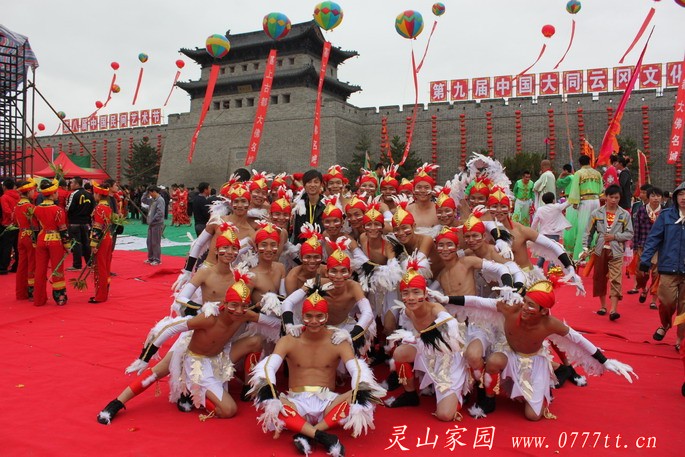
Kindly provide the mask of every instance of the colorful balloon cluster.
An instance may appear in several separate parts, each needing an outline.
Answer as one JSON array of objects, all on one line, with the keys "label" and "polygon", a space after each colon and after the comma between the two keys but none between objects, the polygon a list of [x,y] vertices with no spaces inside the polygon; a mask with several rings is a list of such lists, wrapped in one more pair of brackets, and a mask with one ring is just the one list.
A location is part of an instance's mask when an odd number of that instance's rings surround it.
[{"label": "colorful balloon cluster", "polygon": [[149,57],[146,53],[140,53],[138,56],[139,61],[142,63],[144,63],[148,61]]},{"label": "colorful balloon cluster", "polygon": [[568,13],[573,14],[577,14],[581,9],[581,2],[577,0],[570,0],[566,5],[566,9]]},{"label": "colorful balloon cluster", "polygon": [[289,32],[292,26],[291,22],[287,16],[278,12],[272,12],[263,17],[263,30],[271,39],[276,40],[284,38]]},{"label": "colorful balloon cluster", "polygon": [[418,11],[410,10],[406,10],[398,15],[395,22],[396,31],[403,37],[409,39],[414,39],[421,33],[424,27],[423,17]]},{"label": "colorful balloon cluster", "polygon": [[60,119],[65,119],[66,117],[66,113],[62,111],[59,111],[57,114]]},{"label": "colorful balloon cluster", "polygon": [[120,91],[120,86],[116,84],[113,84],[111,87],[112,94],[113,93],[119,93]]},{"label": "colorful balloon cluster", "polygon": [[433,14],[436,16],[442,16],[445,12],[446,9],[444,4],[439,2],[433,4],[432,9]]},{"label": "colorful balloon cluster", "polygon": [[330,1],[326,1],[316,5],[313,16],[315,23],[321,28],[328,31],[334,29],[341,24],[343,17],[343,10],[337,3]]},{"label": "colorful balloon cluster", "polygon": [[216,59],[220,59],[226,56],[230,49],[230,43],[226,36],[219,34],[214,34],[207,38],[206,43],[206,50],[212,57]]}]

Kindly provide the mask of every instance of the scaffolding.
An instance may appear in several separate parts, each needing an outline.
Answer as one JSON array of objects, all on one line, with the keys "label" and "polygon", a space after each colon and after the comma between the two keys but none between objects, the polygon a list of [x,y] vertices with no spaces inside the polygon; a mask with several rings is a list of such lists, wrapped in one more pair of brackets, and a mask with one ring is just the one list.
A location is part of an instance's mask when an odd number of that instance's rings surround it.
[{"label": "scaffolding", "polygon": [[[31,60],[32,54],[26,43],[16,43],[1,35],[0,48],[0,177],[6,177],[19,178],[31,175],[33,164],[33,157],[30,145],[32,138],[27,139],[27,131],[33,131],[33,116],[29,115],[28,102],[29,88],[34,86],[28,79],[30,67],[26,65],[27,59]],[[31,74],[35,79],[35,75],[31,69]]]}]

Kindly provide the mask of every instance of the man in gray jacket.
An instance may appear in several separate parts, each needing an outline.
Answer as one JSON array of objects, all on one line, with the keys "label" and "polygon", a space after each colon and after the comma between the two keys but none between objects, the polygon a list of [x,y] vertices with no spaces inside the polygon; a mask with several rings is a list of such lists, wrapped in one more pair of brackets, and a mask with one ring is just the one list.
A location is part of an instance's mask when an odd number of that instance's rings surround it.
[{"label": "man in gray jacket", "polygon": [[161,241],[164,228],[164,214],[166,205],[164,200],[161,196],[159,187],[152,186],[147,189],[152,201],[149,208],[147,217],[148,229],[147,241],[148,259],[144,262],[154,266],[161,264]]}]

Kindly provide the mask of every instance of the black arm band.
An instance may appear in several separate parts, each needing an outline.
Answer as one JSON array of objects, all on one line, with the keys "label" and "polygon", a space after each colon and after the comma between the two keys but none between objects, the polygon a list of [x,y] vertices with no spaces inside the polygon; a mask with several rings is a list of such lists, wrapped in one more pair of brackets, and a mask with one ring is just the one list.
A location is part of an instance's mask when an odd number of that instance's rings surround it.
[{"label": "black arm band", "polygon": [[563,252],[558,258],[559,260],[565,268],[568,268],[572,266],[572,262],[570,258],[566,252]]},{"label": "black arm band", "polygon": [[511,241],[511,235],[507,230],[503,230],[499,228],[495,228],[490,231],[490,233],[494,240],[502,240],[508,243]]},{"label": "black arm band", "polygon": [[286,311],[282,313],[282,320],[284,324],[294,324],[294,315],[292,311]]},{"label": "black arm band", "polygon": [[154,345],[155,344],[150,344],[143,348],[143,349],[139,358],[145,362],[149,362],[154,355],[156,354],[159,349],[160,348]]},{"label": "black arm band", "polygon": [[591,356],[594,358],[602,364],[603,364],[608,360],[598,348],[597,351]]},{"label": "black arm band", "polygon": [[512,287],[514,287],[513,278],[511,274],[506,273],[501,276],[501,281],[503,286]]},{"label": "black arm band", "polygon": [[463,296],[448,296],[448,303],[454,305],[460,306],[464,306],[465,304],[465,297]]},{"label": "black arm band", "polygon": [[189,256],[186,261],[184,268],[184,270],[192,272],[195,265],[197,261],[197,258],[190,256]]},{"label": "black arm band", "polygon": [[513,287],[517,293],[519,293],[522,297],[525,296],[526,289],[524,284],[520,282],[515,282],[517,283],[514,283]]}]

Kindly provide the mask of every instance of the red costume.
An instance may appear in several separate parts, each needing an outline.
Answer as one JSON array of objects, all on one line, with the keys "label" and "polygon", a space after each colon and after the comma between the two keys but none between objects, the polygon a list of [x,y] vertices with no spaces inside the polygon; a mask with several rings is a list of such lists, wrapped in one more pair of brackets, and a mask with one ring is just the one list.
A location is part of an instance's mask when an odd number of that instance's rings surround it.
[{"label": "red costume", "polygon": [[187,211],[188,207],[188,191],[184,189],[184,190],[177,189],[170,194],[173,202],[172,207],[172,225],[188,225],[190,221]]},{"label": "red costume", "polygon": [[94,273],[95,295],[89,301],[93,303],[106,301],[108,297],[110,278],[110,271],[113,251],[112,246],[112,238],[110,232],[111,221],[113,212],[111,208],[107,197],[109,192],[108,188],[101,188],[97,184],[93,184],[93,191],[101,197],[93,212],[92,219],[92,228],[90,234],[90,248],[98,250],[94,255]]},{"label": "red costume", "polygon": [[27,197],[27,193],[37,185],[32,180],[30,183],[23,186],[17,190],[21,193],[21,197],[15,208],[12,216],[13,222],[18,228],[19,232],[18,245],[18,265],[16,277],[16,298],[20,300],[33,298],[35,267],[35,247],[33,244],[33,229],[37,228],[33,219],[33,213],[35,207]]},{"label": "red costume", "polygon": [[[67,303],[66,285],[64,275],[64,268],[62,260],[65,254],[65,245],[69,243],[67,231],[66,216],[64,209],[57,205],[49,197],[57,192],[57,182],[53,180],[53,186],[46,189],[40,189],[46,198],[41,204],[35,207],[34,217],[40,225],[41,230],[38,235],[35,256],[35,278],[34,305],[41,306],[47,304],[46,282],[51,281],[52,285],[53,297],[58,305],[63,305]],[[54,271],[48,278],[48,262]]]}]

